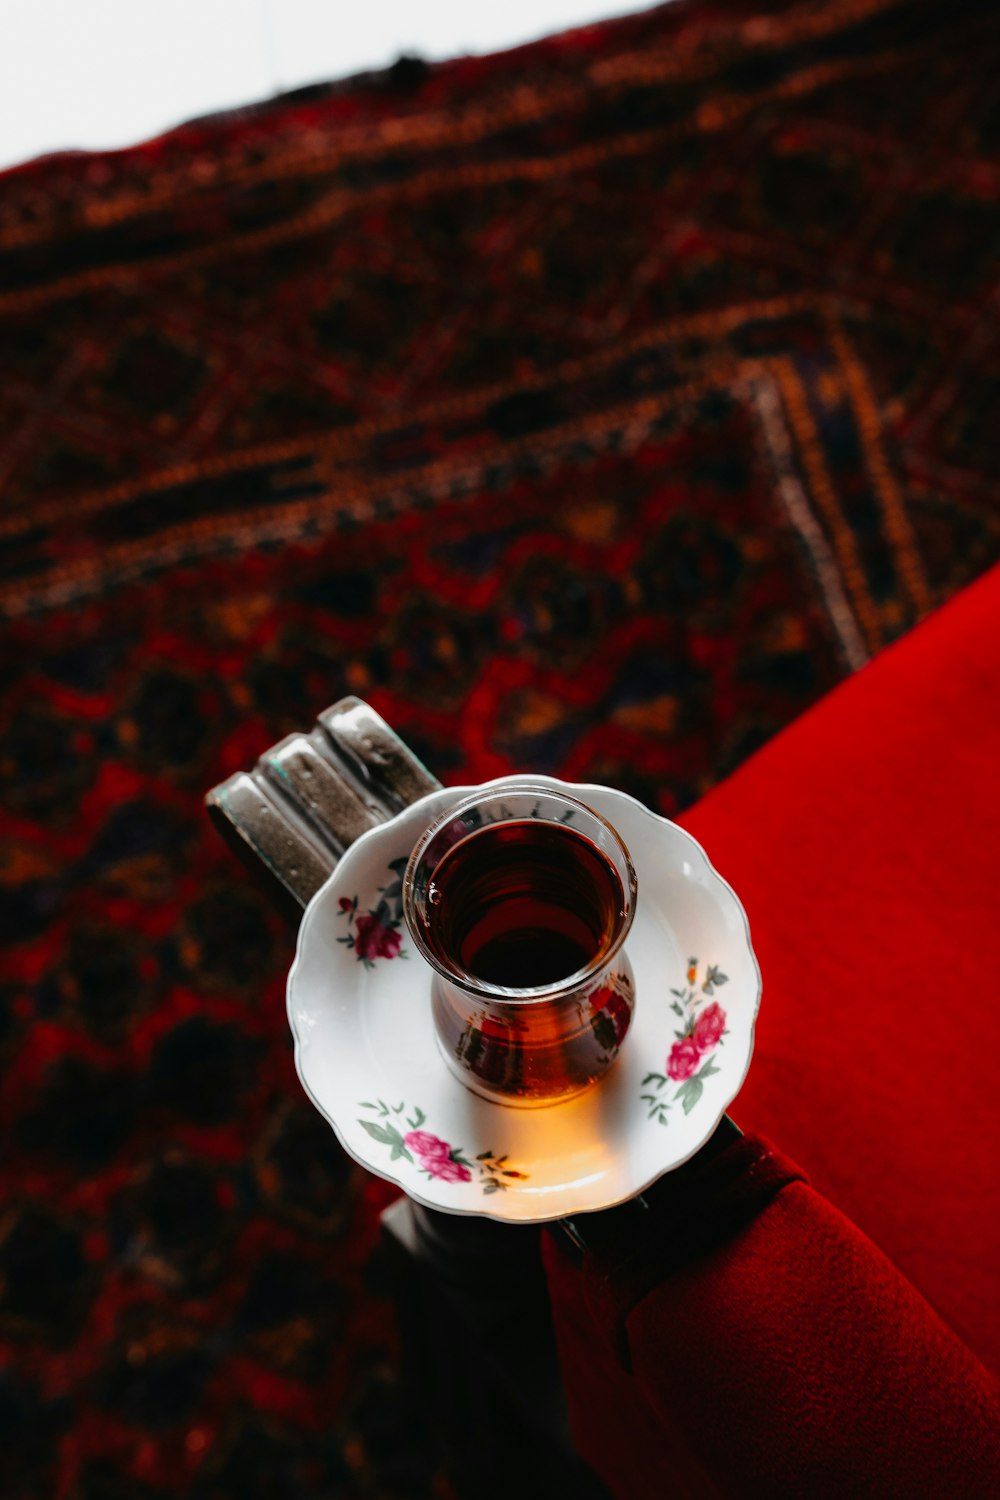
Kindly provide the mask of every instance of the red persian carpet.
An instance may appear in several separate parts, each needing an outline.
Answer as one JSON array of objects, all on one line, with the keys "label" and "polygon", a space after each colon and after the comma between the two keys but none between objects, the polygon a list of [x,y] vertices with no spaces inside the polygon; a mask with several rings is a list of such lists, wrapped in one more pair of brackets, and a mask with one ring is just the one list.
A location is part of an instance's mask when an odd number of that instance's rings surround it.
[{"label": "red persian carpet", "polygon": [[0,871],[6,961],[0,988],[0,1492],[9,1500],[449,1495],[448,1480],[406,1454],[394,1319],[372,1254],[389,1189],[348,1161],[296,1082],[283,1009],[290,936],[205,822],[203,792],[345,692],[367,697],[446,782],[530,769],[618,785],[667,815],[684,808],[783,725],[998,558],[1000,9],[968,0],[683,0],[497,57],[425,68],[419,61],[196,125],[122,154],[56,156],[0,176],[0,612],[3,616]]}]

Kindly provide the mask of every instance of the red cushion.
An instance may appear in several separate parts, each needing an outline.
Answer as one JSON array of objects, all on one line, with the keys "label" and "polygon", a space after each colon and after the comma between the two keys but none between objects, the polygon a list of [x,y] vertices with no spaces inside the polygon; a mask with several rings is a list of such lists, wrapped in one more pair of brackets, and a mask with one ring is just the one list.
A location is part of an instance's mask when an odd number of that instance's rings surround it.
[{"label": "red cushion", "polygon": [[[734,1242],[674,1274],[633,1310],[627,1325],[636,1385],[647,1407],[682,1437],[673,1447],[698,1458],[723,1496],[767,1496],[769,1500],[932,1500],[993,1500],[1000,1491],[1000,1400],[984,1369],[875,1247],[810,1187],[800,1182],[787,1187]],[[690,1483],[691,1495],[716,1492]]]},{"label": "red cushion", "polygon": [[1000,876],[1000,569],[996,568],[802,717],[683,818],[745,903],[764,980],[763,1002],[751,1072],[732,1113],[743,1127],[767,1134],[806,1169],[813,1184],[871,1237],[990,1368],[1000,1372],[1000,1306],[995,1279],[1000,1258],[997,1146],[1000,1121],[1000,990],[997,953]]},{"label": "red cushion", "polygon": [[684,819],[746,904],[765,983],[756,1054],[733,1116],[746,1128],[768,1134],[809,1172],[813,1183],[787,1186],[751,1224],[664,1279],[634,1305],[625,1324],[632,1375],[617,1359],[602,1301],[593,1292],[605,1269],[590,1255],[579,1269],[548,1239],[545,1260],[576,1442],[618,1498],[768,1496],[985,1497],[1000,1493],[1000,1409],[995,1382],[975,1357],[1000,1370],[1000,1319],[994,1281],[1000,1254],[996,1151],[1000,1088],[995,1080],[1000,1024],[994,953],[1000,844],[997,804],[1000,568],[980,581],[782,734]]},{"label": "red cushion", "polygon": [[737,1234],[671,1273],[631,1308],[626,1325],[630,1375],[617,1357],[604,1299],[593,1295],[606,1273],[600,1254],[588,1255],[581,1270],[567,1259],[555,1237],[546,1241],[546,1263],[556,1332],[577,1445],[618,1500],[715,1500],[766,1494],[769,1500],[913,1500],[992,1500],[1000,1491],[1000,1397],[995,1383],[966,1347],[868,1239],[806,1183],[792,1182]]}]

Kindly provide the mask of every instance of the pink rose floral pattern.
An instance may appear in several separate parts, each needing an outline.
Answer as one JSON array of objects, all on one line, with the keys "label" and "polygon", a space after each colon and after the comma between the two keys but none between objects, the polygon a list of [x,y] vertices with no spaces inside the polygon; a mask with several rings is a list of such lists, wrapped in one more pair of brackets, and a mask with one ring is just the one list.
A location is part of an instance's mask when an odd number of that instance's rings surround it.
[{"label": "pink rose floral pattern", "polygon": [[[699,960],[695,956],[688,961],[685,989],[671,988],[671,1008],[682,1023],[682,1029],[675,1030],[675,1040],[666,1057],[663,1073],[652,1071],[644,1077],[642,1100],[648,1105],[648,1118],[666,1126],[672,1105],[680,1102],[685,1115],[689,1114],[703,1095],[705,1079],[721,1071],[710,1055],[723,1041],[726,1031],[727,1013],[714,997],[716,990],[728,983],[728,977],[715,965],[708,965],[700,985],[698,981]],[[670,1083],[680,1084],[675,1093],[670,1092]]]},{"label": "pink rose floral pattern", "polygon": [[473,1180],[471,1168],[458,1152],[453,1158],[451,1145],[425,1130],[410,1130],[403,1138],[404,1149],[415,1156],[421,1168],[428,1176],[447,1182],[465,1182]]},{"label": "pink rose floral pattern", "polygon": [[507,1155],[497,1155],[491,1150],[481,1152],[472,1160],[462,1150],[423,1128],[427,1115],[418,1107],[408,1114],[405,1102],[393,1106],[380,1099],[375,1101],[361,1101],[359,1107],[370,1112],[375,1118],[359,1118],[359,1123],[372,1138],[390,1149],[390,1162],[402,1159],[409,1162],[430,1179],[450,1184],[479,1181],[484,1195],[491,1195],[527,1180],[528,1174],[509,1167]]},{"label": "pink rose floral pattern", "polygon": [[408,958],[407,953],[403,950],[402,879],[408,860],[408,856],[402,856],[388,864],[394,878],[387,886],[378,889],[378,901],[371,909],[359,911],[359,895],[340,897],[338,904],[341,918],[347,918],[348,933],[336,940],[352,948],[358,961],[370,969],[378,959]]}]

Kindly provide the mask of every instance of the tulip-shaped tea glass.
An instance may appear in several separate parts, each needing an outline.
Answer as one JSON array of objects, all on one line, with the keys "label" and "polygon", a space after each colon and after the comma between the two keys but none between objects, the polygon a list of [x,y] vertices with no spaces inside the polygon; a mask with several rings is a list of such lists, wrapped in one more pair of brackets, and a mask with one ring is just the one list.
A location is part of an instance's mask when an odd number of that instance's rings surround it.
[{"label": "tulip-shaped tea glass", "polygon": [[410,856],[403,883],[404,919],[419,950],[432,967],[432,1014],[438,1040],[449,1067],[466,1086],[494,1102],[526,1106],[550,1104],[575,1096],[601,1077],[615,1061],[630,1025],[635,1003],[634,974],[622,947],[635,915],[636,876],[627,848],[612,826],[584,803],[557,790],[521,784],[515,788],[485,789],[452,807],[427,829]]}]

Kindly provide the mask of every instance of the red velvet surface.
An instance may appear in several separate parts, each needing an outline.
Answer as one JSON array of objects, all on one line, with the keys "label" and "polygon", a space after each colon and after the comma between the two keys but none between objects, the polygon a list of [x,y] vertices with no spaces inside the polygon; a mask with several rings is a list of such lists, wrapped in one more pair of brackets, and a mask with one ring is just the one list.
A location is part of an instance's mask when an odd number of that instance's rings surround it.
[{"label": "red velvet surface", "polygon": [[628,1326],[636,1383],[656,1416],[670,1421],[728,1496],[758,1495],[791,1500],[916,1500],[989,1500],[1000,1492],[1000,1402],[996,1386],[979,1363],[889,1262],[845,1217],[804,1183],[792,1183],[731,1245],[673,1275],[632,1312]]},{"label": "red velvet surface", "polygon": [[711,1500],[739,1496],[819,1500],[991,1500],[1000,1485],[1000,1392],[994,1379],[883,1254],[843,1215],[804,1182],[794,1182],[728,1243],[669,1275],[633,1309],[626,1324],[633,1375],[626,1374],[613,1351],[610,1333],[588,1293],[594,1267],[576,1268],[551,1239],[545,1247],[553,1313],[577,1446],[619,1500]]},{"label": "red velvet surface", "polygon": [[770,1136],[805,1168],[813,1184],[870,1236],[992,1370],[1000,1371],[1000,1200],[996,1159],[1000,1114],[996,1061],[1000,1048],[995,955],[1000,857],[997,769],[1000,764],[1000,571],[996,568],[805,715],[683,818],[745,903],[765,983],[754,1060],[733,1114],[739,1124]]},{"label": "red velvet surface", "polygon": [[633,1377],[618,1364],[588,1287],[596,1268],[577,1269],[550,1242],[547,1259],[555,1323],[579,1447],[617,1496],[886,1496],[983,1497],[1000,1493],[1000,1412],[994,1373],[1000,1366],[996,1273],[1000,1257],[995,1152],[999,1111],[994,1066],[1000,1027],[991,959],[1000,853],[997,805],[1000,572],[997,568],[795,723],[683,819],[746,904],[764,979],[764,998],[751,1074],[731,1113],[746,1128],[768,1133],[810,1173],[811,1184],[792,1183],[746,1228],[714,1252],[676,1270],[632,1309],[627,1326]]}]

